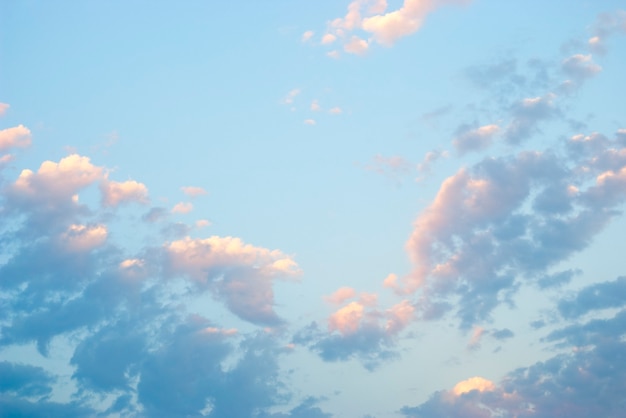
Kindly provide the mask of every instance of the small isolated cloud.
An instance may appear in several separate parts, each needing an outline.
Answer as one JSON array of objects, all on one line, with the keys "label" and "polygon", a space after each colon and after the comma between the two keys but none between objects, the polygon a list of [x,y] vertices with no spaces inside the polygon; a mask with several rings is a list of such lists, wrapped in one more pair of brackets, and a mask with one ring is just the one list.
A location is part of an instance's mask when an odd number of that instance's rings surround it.
[{"label": "small isolated cloud", "polygon": [[321,106],[319,105],[319,101],[316,99],[311,102],[310,109],[312,111],[319,111],[321,110]]},{"label": "small isolated cloud", "polygon": [[331,58],[335,59],[339,59],[341,54],[340,53],[339,51],[335,50],[331,51],[329,51],[326,55],[330,57]]},{"label": "small isolated cloud", "polygon": [[297,89],[293,89],[287,93],[287,95],[283,98],[282,103],[285,104],[293,104],[293,103],[295,99],[301,92],[301,90],[296,88]]},{"label": "small isolated cloud", "polygon": [[354,288],[348,287],[341,287],[329,296],[325,296],[324,299],[329,303],[338,305],[343,303],[347,300],[352,298],[356,296],[356,292]]},{"label": "small isolated cloud", "polygon": [[310,126],[316,125],[316,121],[313,119],[305,119],[303,123],[307,125],[311,125]]},{"label": "small isolated cloud", "polygon": [[212,224],[209,220],[203,219],[199,220],[198,219],[195,223],[195,226],[198,228],[204,228],[212,225]]},{"label": "small isolated cloud", "polygon": [[342,113],[342,109],[339,107],[334,107],[330,109],[329,108],[329,113],[334,115],[338,115]]},{"label": "small isolated cloud", "polygon": [[499,125],[492,124],[473,129],[469,129],[466,127],[461,127],[456,137],[453,142],[455,149],[462,155],[469,152],[476,151],[481,151],[487,148],[491,145],[493,138],[500,130]]},{"label": "small isolated cloud", "polygon": [[367,41],[356,36],[352,36],[352,37],[344,46],[344,51],[351,54],[363,55],[368,51],[369,45]]},{"label": "small isolated cloud", "polygon": [[397,182],[400,182],[402,178],[410,174],[415,169],[414,165],[403,157],[399,156],[386,157],[378,154],[373,157],[371,162],[362,167],[368,170],[383,175],[392,179]]},{"label": "small isolated cloud", "polygon": [[305,31],[302,35],[301,40],[302,42],[306,42],[310,41],[313,36],[314,36],[314,32],[310,30],[309,31]]},{"label": "small isolated cloud", "polygon": [[122,182],[118,182],[105,180],[100,183],[100,189],[102,196],[102,205],[106,207],[115,207],[122,203],[131,202],[135,202],[144,204],[148,203],[148,188],[143,184],[133,180]]},{"label": "small isolated cloud", "polygon": [[185,187],[181,187],[181,189],[185,195],[189,196],[190,197],[196,197],[206,195],[209,193],[204,189],[200,187],[192,186],[183,186]]},{"label": "small isolated cloud", "polygon": [[193,204],[189,202],[179,202],[172,208],[171,212],[174,213],[185,214],[190,213],[193,209]]},{"label": "small isolated cloud", "polygon": [[13,148],[21,148],[28,147],[31,143],[31,131],[23,125],[18,125],[18,126],[1,130],[0,131],[0,152]]},{"label": "small isolated cloud", "polygon": [[0,102],[0,117],[4,115],[9,108],[10,106],[9,104]]},{"label": "small isolated cloud", "polygon": [[328,33],[323,36],[321,41],[322,45],[327,45],[331,44],[335,42],[337,38],[335,35]]}]

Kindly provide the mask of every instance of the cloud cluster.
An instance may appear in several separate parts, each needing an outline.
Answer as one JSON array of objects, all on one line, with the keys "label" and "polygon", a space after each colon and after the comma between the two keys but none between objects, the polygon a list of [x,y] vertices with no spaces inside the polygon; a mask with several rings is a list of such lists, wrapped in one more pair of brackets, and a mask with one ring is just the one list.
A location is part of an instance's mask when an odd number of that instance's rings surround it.
[{"label": "cloud cluster", "polygon": [[548,360],[510,372],[497,384],[480,377],[475,377],[459,383],[451,390],[436,392],[427,402],[415,407],[405,406],[400,411],[405,417],[465,417],[492,418],[504,416],[531,417],[543,417],[566,416],[576,418],[595,416],[620,417],[626,405],[623,394],[626,387],[626,367],[624,361],[626,326],[625,298],[618,297],[624,293],[624,277],[612,281],[603,282],[585,287],[572,297],[563,299],[559,305],[559,312],[566,318],[578,317],[582,314],[611,308],[619,308],[618,313],[607,319],[592,319],[585,323],[566,326],[550,333],[546,339],[566,349],[565,353],[556,355]]},{"label": "cloud cluster", "polygon": [[[71,354],[72,377],[78,388],[76,401],[61,404],[51,400],[56,378],[43,368],[11,362],[0,362],[0,410],[13,416],[180,416],[241,417],[268,416],[267,408],[288,401],[290,393],[279,378],[279,358],[286,353],[279,339],[260,329],[246,333],[224,326],[207,317],[207,312],[219,312],[220,305],[251,325],[275,327],[284,323],[274,310],[273,280],[297,277],[301,272],[295,261],[283,252],[250,245],[235,237],[193,238],[189,236],[144,247],[134,254],[111,237],[115,236],[115,220],[124,211],[131,213],[150,201],[147,186],[133,180],[121,182],[110,179],[110,170],[74,153],[57,161],[44,161],[37,170],[23,169],[15,179],[5,179],[0,190],[2,263],[0,269],[0,348],[35,343],[41,355],[48,355],[52,340],[64,341]],[[189,308],[188,301],[195,298],[208,307],[202,314]],[[325,415],[311,401],[294,409]],[[201,188],[182,189],[190,196],[205,194]],[[169,226],[163,215],[151,220]],[[94,395],[102,399],[97,405],[90,401]],[[90,196],[83,202],[80,195]]]},{"label": "cloud cluster", "polygon": [[412,235],[406,246],[415,267],[412,273],[400,279],[386,281],[386,285],[403,295],[420,291],[425,295],[422,310],[427,312],[437,300],[446,301],[453,296],[458,299],[458,314],[465,328],[489,319],[491,311],[500,304],[507,301],[522,281],[536,282],[552,266],[586,247],[595,235],[599,232],[618,214],[617,209],[626,199],[626,151],[618,140],[603,139],[602,145],[597,144],[600,136],[581,145],[579,137],[574,137],[565,144],[570,151],[571,159],[550,151],[541,153],[524,151],[510,157],[486,158],[470,168],[464,168],[444,181],[432,204],[416,219]]}]

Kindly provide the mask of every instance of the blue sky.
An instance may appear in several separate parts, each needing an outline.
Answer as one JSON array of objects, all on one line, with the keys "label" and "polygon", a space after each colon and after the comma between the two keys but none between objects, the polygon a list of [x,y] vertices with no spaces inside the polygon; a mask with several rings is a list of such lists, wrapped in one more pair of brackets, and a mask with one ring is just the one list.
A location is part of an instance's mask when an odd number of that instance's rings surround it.
[{"label": "blue sky", "polygon": [[3,2],[0,8],[0,416],[330,418],[619,416],[625,407],[626,282],[621,243],[626,232],[626,123],[624,119],[626,14],[622,1],[371,0],[248,2]]}]

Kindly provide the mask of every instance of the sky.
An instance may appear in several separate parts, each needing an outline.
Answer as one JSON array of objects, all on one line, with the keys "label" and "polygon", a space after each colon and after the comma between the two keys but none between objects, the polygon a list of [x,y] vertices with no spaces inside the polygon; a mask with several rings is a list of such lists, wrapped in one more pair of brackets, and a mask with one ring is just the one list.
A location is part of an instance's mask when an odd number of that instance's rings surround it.
[{"label": "sky", "polygon": [[623,261],[626,191],[626,4],[616,0],[288,0],[232,2],[208,1],[23,1],[0,1],[0,417],[372,418],[621,417],[626,407],[626,266]]}]

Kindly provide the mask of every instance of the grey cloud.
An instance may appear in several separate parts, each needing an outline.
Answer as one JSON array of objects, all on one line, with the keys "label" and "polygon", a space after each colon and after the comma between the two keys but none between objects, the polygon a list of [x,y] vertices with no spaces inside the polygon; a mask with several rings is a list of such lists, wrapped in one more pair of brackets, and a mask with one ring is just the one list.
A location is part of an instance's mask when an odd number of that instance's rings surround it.
[{"label": "grey cloud", "polygon": [[293,336],[292,343],[305,345],[315,352],[325,361],[331,362],[340,361],[346,361],[354,358],[360,361],[366,369],[371,371],[377,368],[380,364],[399,357],[399,353],[393,350],[393,339],[378,327],[366,325],[362,326],[355,332],[347,335],[335,334],[329,334],[320,329],[315,321],[299,331]]},{"label": "grey cloud", "polygon": [[576,318],[591,311],[600,309],[617,308],[626,305],[626,276],[622,276],[611,282],[603,282],[588,286],[578,292],[574,298],[564,299],[558,303],[558,308],[559,312],[564,318],[569,319]]}]

